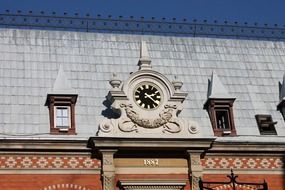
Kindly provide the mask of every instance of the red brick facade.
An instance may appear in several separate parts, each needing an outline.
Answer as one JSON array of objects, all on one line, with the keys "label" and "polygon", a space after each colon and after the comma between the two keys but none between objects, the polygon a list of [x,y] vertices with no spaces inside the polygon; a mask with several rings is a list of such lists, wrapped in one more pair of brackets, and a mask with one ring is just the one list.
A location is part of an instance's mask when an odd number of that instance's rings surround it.
[{"label": "red brick facade", "polygon": [[16,174],[18,175],[12,174],[0,174],[0,189],[11,190],[101,190],[100,175],[80,174]]},{"label": "red brick facade", "polygon": [[[11,190],[77,190],[102,190],[102,185],[100,172],[101,168],[101,162],[96,159],[92,159],[89,154],[84,156],[68,155],[38,155],[20,154],[16,155],[8,154],[0,156],[0,189]],[[237,181],[246,182],[254,182],[261,183],[265,180],[268,184],[269,190],[285,190],[285,185],[284,172],[285,170],[283,157],[272,157],[266,156],[262,157],[252,156],[210,156],[200,160],[204,170],[203,175],[203,180],[208,181],[228,181],[227,174],[229,174],[231,168],[235,170],[238,177]],[[157,179],[170,180],[178,179],[187,181],[185,189],[190,189],[190,182],[188,174],[137,174],[117,174],[115,178],[115,184],[120,180],[130,179],[134,180],[138,179],[143,180],[153,180]],[[228,189],[225,186],[218,189]],[[218,174],[222,172],[224,174]]]}]

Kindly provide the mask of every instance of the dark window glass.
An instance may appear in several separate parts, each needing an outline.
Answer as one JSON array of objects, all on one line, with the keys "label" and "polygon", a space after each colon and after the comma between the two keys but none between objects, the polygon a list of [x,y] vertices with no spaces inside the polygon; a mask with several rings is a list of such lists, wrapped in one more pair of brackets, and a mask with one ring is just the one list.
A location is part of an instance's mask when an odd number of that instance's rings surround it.
[{"label": "dark window glass", "polygon": [[230,129],[229,124],[228,111],[226,110],[217,110],[216,113],[217,128],[220,129]]}]

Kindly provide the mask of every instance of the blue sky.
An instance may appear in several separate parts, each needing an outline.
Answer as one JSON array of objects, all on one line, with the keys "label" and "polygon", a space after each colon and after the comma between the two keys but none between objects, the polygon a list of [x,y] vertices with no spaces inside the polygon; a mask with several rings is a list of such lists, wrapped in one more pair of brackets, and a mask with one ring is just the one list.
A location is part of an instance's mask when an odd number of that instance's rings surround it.
[{"label": "blue sky", "polygon": [[190,21],[194,19],[212,21],[217,20],[221,22],[226,21],[233,22],[237,21],[241,23],[248,22],[249,24],[256,22],[262,24],[266,23],[272,25],[277,23],[280,27],[285,25],[284,17],[285,19],[285,0],[0,0],[0,12],[4,12],[7,8],[12,11],[20,10],[27,11],[31,10],[35,12],[45,11],[50,12],[54,11],[58,14],[62,14],[65,12],[72,14],[77,12],[81,15],[88,13],[93,16],[100,14],[107,17],[108,15],[128,17],[130,16],[139,17],[143,16],[147,19],[154,17],[158,19],[164,17],[168,19],[177,18],[178,20],[185,18]]}]

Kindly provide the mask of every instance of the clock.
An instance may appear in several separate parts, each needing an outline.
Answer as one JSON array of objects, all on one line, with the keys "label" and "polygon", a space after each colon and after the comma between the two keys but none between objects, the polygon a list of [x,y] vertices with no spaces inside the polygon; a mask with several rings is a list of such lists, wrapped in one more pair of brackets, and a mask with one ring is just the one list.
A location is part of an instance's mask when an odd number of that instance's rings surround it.
[{"label": "clock", "polygon": [[161,104],[162,96],[162,92],[160,88],[154,84],[152,83],[141,83],[135,88],[134,93],[134,100],[138,106],[144,109],[151,110],[157,108]]}]

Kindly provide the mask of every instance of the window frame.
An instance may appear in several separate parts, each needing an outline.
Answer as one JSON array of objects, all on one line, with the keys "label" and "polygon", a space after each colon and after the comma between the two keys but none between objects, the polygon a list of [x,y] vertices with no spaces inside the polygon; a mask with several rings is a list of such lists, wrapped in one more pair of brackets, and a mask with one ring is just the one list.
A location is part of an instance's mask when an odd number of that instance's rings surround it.
[{"label": "window frame", "polygon": [[[216,124],[217,128],[218,129],[226,131],[226,130],[230,130],[230,123],[229,125],[230,118],[228,109],[220,108],[216,108],[218,109],[215,109],[216,120]],[[224,123],[223,121],[225,127],[220,127],[219,122],[218,123],[219,119],[218,115],[224,116],[225,119]],[[218,112],[223,112],[222,114],[218,114]]]},{"label": "window frame", "polygon": [[[46,104],[44,105],[48,106],[49,110],[50,122],[50,133],[53,134],[57,134],[62,135],[60,134],[74,135],[76,134],[75,123],[75,106],[77,99],[77,95],[68,95],[48,94]],[[56,112],[58,107],[64,107],[68,108],[69,122],[69,126],[68,128],[64,128],[62,129],[56,125],[57,114]]]},{"label": "window frame", "polygon": [[[71,117],[70,106],[55,106],[54,113],[54,124],[55,128],[58,128],[60,132],[61,131],[68,131],[69,128],[71,128]],[[67,118],[68,122],[67,120],[67,124],[66,126],[64,125],[58,125],[58,118],[59,118],[57,113],[59,112],[56,112],[60,109],[64,110],[61,108],[65,108],[67,111],[67,117],[63,117],[62,115],[61,119],[66,118]]]},{"label": "window frame", "polygon": [[[209,115],[209,116],[214,134],[216,136],[235,136],[237,135],[236,132],[234,120],[233,108],[233,104],[235,100],[235,98],[223,99],[211,98],[210,97],[204,105],[204,109],[206,109]],[[224,128],[220,128],[218,127],[217,114],[218,111],[225,111],[227,116],[227,123],[228,127]]]},{"label": "window frame", "polygon": [[[275,124],[277,124],[277,122],[273,122],[272,116],[268,114],[256,114],[255,116],[259,130],[260,134],[263,135],[277,135],[277,130],[276,132]],[[261,125],[268,125],[268,127],[264,127]],[[268,129],[270,130],[267,130]]]}]

